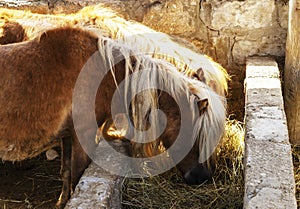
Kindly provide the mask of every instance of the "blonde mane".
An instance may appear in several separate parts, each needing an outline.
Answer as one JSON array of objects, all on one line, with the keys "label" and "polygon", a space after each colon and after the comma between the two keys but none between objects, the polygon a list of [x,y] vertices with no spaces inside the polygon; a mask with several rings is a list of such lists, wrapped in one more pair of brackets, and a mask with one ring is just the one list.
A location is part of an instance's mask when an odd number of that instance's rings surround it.
[{"label": "blonde mane", "polygon": [[[184,95],[189,103],[189,110],[192,114],[193,132],[191,141],[195,140],[199,145],[200,154],[199,159],[200,164],[207,161],[220,141],[223,134],[226,117],[226,105],[225,98],[217,94],[203,82],[188,77],[179,72],[175,66],[164,60],[160,60],[147,55],[140,54],[137,49],[133,49],[122,42],[114,41],[108,38],[102,37],[99,41],[99,48],[100,54],[104,57],[107,62],[112,74],[114,75],[113,67],[116,61],[114,52],[119,52],[125,61],[125,76],[133,75],[131,80],[125,78],[125,93],[130,91],[132,95],[139,95],[134,101],[132,109],[133,122],[135,127],[140,130],[146,119],[146,114],[159,108],[157,91],[153,91],[153,86],[163,86],[170,91],[167,91],[179,105],[180,101],[180,96]],[[134,149],[141,151],[143,157],[150,157],[157,153],[160,142],[156,140],[151,143],[146,143],[145,135],[134,129],[134,135],[138,140],[139,143],[134,143]],[[207,98],[209,103],[207,111],[201,116],[197,115],[198,106],[195,104],[195,95],[202,99]],[[159,119],[154,113],[151,119],[153,124],[159,124]],[[157,137],[159,130],[154,129],[150,134],[150,137]],[[135,77],[135,72],[141,72],[143,76]],[[141,89],[148,89],[141,92],[138,91]],[[125,95],[125,104],[128,99]],[[134,64],[132,61],[134,57]]]},{"label": "blonde mane", "polygon": [[[199,54],[173,41],[171,37],[166,34],[158,32],[134,21],[128,21],[120,17],[113,11],[100,4],[95,6],[86,7],[74,15],[74,19],[75,19],[82,24],[84,24],[83,20],[86,20],[85,26],[88,25],[95,25],[102,30],[108,32],[110,38],[114,39],[121,40],[129,46],[136,48],[140,52],[151,54],[154,58],[164,59],[176,66],[178,70],[185,73],[191,70],[195,72],[199,69],[202,69],[204,73],[205,83],[220,95],[224,96],[227,92],[228,87],[227,84],[229,77],[225,69],[211,59],[204,55]],[[93,20],[91,24],[91,19]]]}]

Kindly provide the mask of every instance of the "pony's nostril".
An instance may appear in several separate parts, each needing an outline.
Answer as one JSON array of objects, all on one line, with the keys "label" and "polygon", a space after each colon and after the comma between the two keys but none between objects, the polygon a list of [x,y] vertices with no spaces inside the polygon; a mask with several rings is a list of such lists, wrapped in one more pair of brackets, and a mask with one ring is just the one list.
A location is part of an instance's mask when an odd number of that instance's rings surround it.
[{"label": "pony's nostril", "polygon": [[198,183],[195,182],[195,178],[191,177],[190,172],[188,172],[184,175],[184,179],[186,183],[190,185],[194,185]]},{"label": "pony's nostril", "polygon": [[185,172],[184,178],[187,184],[193,185],[198,184],[200,184],[212,178],[212,171],[200,165],[194,168],[186,173]]}]

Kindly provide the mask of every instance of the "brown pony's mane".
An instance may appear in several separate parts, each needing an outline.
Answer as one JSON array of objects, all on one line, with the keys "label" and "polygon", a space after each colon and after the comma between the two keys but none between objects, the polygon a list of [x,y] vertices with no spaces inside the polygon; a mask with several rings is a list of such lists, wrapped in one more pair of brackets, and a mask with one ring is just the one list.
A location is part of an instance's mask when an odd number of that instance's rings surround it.
[{"label": "brown pony's mane", "polygon": [[19,23],[6,20],[0,20],[0,45],[1,45],[20,42],[24,40],[26,35],[24,29]]},{"label": "brown pony's mane", "polygon": [[47,31],[36,38],[34,40],[0,46],[0,71],[1,75],[0,82],[1,87],[0,96],[0,117],[4,122],[0,122],[0,159],[5,160],[16,161],[33,157],[53,146],[57,145],[56,138],[64,128],[66,120],[71,111],[72,93],[78,74],[86,61],[97,49],[97,37],[89,32],[74,28],[64,27]]}]

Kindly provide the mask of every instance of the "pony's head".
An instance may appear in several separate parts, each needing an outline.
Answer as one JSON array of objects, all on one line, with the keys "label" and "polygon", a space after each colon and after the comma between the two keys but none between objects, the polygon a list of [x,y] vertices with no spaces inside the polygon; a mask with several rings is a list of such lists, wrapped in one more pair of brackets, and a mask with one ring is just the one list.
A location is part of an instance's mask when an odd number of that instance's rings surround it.
[{"label": "pony's head", "polygon": [[[127,130],[126,137],[132,141],[132,156],[140,158],[149,158],[150,161],[156,163],[156,161],[151,161],[152,157],[160,155],[164,151],[160,149],[162,144],[166,149],[166,151],[182,173],[187,183],[192,184],[200,183],[208,179],[212,176],[214,168],[213,160],[214,152],[222,137],[224,130],[226,118],[226,105],[225,98],[219,95],[206,84],[198,78],[187,76],[181,72],[179,72],[175,66],[165,61],[148,56],[135,54],[124,46],[106,39],[100,48],[103,57],[109,57],[112,63],[107,66],[113,66],[114,55],[110,52],[116,51],[122,55],[124,61],[116,65],[123,67],[125,79],[122,87],[118,88],[118,92],[124,92],[124,97],[120,101],[124,101],[127,113],[115,112],[130,118],[121,119],[123,125],[119,126]],[[167,167],[163,158],[162,163],[158,162],[158,166]],[[118,73],[117,68],[111,72],[115,77]],[[160,171],[167,171],[154,165]],[[198,73],[201,79],[201,69]],[[163,112],[165,117],[162,117],[161,112]],[[107,124],[116,123],[115,121]],[[155,170],[153,173],[158,174]],[[127,80],[126,76],[130,76]]]},{"label": "pony's head", "polygon": [[[160,127],[164,127],[159,119],[149,117],[149,113],[154,109],[158,109],[164,113],[166,117],[165,128],[157,140],[150,143],[133,143],[133,154],[137,154],[140,157],[152,157],[160,153],[159,145],[163,144],[170,156],[177,164],[177,167],[181,172],[187,184],[199,184],[211,178],[215,169],[215,150],[220,142],[224,132],[226,117],[226,105],[225,98],[219,95],[201,81],[187,77],[180,73],[166,67],[158,71],[159,73],[159,80],[163,80],[166,91],[146,92],[135,101],[141,100],[135,106],[135,111],[133,115],[133,122],[140,130],[144,127],[148,128],[152,125],[156,126],[159,132]],[[147,106],[143,109],[144,104],[152,104]],[[139,104],[143,104],[141,109]],[[141,117],[144,121],[141,123]]]},{"label": "pony's head", "polygon": [[[215,158],[213,157],[214,153],[210,153],[213,155],[203,163],[199,163],[200,153],[201,151],[199,145],[199,141],[196,141],[192,147],[190,151],[181,162],[178,163],[177,168],[182,172],[184,179],[185,180],[187,184],[199,184],[212,177],[214,170],[213,160]],[[197,97],[195,98],[199,113],[199,117],[203,117],[203,116],[207,110],[209,105],[210,105],[207,98],[203,99]],[[171,138],[172,141],[175,138]]]},{"label": "pony's head", "polygon": [[[183,135],[183,142],[178,144],[174,152],[169,154],[172,158],[176,158],[176,156],[184,146],[189,146],[191,148],[187,155],[177,164],[177,168],[181,171],[186,183],[191,184],[199,184],[211,178],[215,169],[215,150],[220,143],[224,132],[226,116],[226,106],[225,99],[217,94],[203,83],[198,80],[188,79],[189,87],[190,101],[189,101],[184,115],[180,114],[180,111],[178,107],[173,107],[176,101],[165,96],[161,95],[160,100],[160,109],[165,112],[168,118],[168,123],[165,131],[160,138],[162,142],[167,149],[173,145],[180,131],[178,127],[184,128],[191,131],[192,133]],[[188,118],[192,118],[192,127],[185,127],[184,121],[188,121]]]}]

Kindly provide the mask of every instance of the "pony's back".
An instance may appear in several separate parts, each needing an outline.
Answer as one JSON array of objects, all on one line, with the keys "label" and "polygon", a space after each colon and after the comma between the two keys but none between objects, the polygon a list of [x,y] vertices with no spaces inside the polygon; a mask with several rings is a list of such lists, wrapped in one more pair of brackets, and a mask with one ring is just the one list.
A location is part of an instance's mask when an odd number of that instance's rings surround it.
[{"label": "pony's back", "polygon": [[53,30],[47,31],[32,41],[25,42],[0,46],[0,74],[1,72],[0,83],[1,88],[0,95],[0,116],[1,120],[0,127],[0,157],[4,160],[22,160],[26,158],[35,156],[52,145],[52,140],[61,130],[71,110],[71,105],[73,88],[77,77],[86,60],[97,50],[97,37],[87,32],[78,29],[66,28],[59,28]]}]

